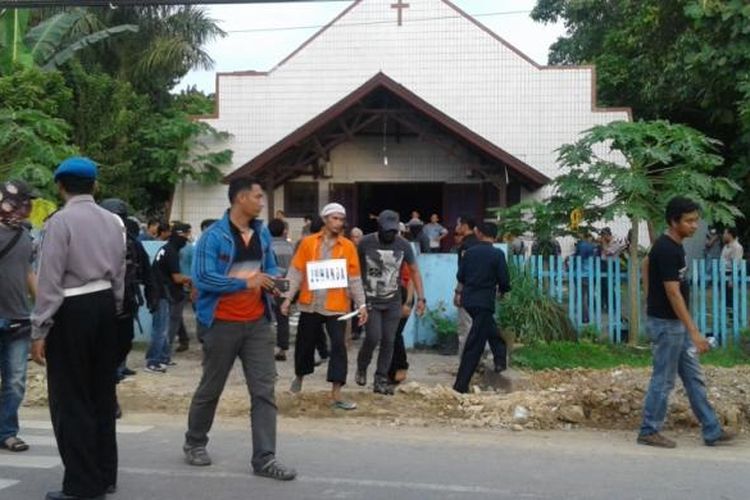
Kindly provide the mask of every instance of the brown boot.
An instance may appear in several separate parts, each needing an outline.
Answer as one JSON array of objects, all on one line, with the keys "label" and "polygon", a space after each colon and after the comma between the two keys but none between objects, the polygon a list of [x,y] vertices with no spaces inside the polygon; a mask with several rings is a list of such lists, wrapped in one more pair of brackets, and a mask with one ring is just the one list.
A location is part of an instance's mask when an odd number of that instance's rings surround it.
[{"label": "brown boot", "polygon": [[664,448],[676,448],[676,442],[669,439],[657,432],[652,434],[646,435],[639,435],[637,439],[637,443],[640,444],[657,447]]},{"label": "brown boot", "polygon": [[713,440],[704,440],[704,443],[708,446],[715,446],[724,444],[728,443],[732,441],[736,438],[736,434],[723,429],[719,437]]}]

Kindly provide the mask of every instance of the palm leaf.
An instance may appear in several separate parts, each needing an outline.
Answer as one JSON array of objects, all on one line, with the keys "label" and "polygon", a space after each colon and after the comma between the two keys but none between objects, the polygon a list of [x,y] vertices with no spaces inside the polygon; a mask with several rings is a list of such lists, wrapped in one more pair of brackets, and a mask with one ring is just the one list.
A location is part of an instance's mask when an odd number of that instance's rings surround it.
[{"label": "palm leaf", "polygon": [[85,16],[85,12],[81,9],[76,9],[71,11],[61,12],[45,20],[29,30],[25,38],[26,45],[28,46],[35,61],[42,63],[47,61],[58,51],[73,27]]},{"label": "palm leaf", "polygon": [[138,26],[134,25],[120,25],[93,33],[78,40],[64,49],[52,55],[50,59],[43,64],[43,69],[48,70],[54,69],[62,65],[74,56],[76,52],[84,49],[90,46],[108,39],[114,36],[128,32],[138,32]]}]

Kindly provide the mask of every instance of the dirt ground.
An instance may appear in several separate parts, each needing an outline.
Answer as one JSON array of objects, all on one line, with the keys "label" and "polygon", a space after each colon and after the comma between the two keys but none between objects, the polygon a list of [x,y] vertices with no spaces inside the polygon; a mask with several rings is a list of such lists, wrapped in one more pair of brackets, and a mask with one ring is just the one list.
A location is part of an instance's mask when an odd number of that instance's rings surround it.
[{"label": "dirt ground", "polygon": [[[609,370],[554,370],[524,374],[528,379],[525,390],[506,394],[475,387],[473,394],[461,395],[450,390],[458,365],[457,358],[422,352],[409,354],[410,367],[408,380],[399,387],[394,397],[373,394],[370,386],[364,388],[351,384],[344,388],[346,397],[356,402],[359,408],[350,412],[331,409],[328,397],[329,384],[325,382],[326,364],[321,365],[314,374],[305,379],[302,393],[294,396],[288,390],[293,374],[293,361],[278,362],[277,402],[283,417],[341,419],[373,425],[404,426],[442,426],[456,428],[501,428],[519,431],[526,429],[548,430],[584,427],[598,429],[637,429],[650,369],[621,368]],[[130,353],[129,366],[139,372],[119,385],[118,393],[124,412],[154,412],[184,417],[201,374],[201,348],[195,343],[189,351],[175,355],[177,365],[161,376],[144,372],[143,350]],[[725,425],[740,431],[750,431],[750,366],[732,368],[705,367],[709,396]],[[219,414],[226,417],[245,416],[249,409],[247,389],[238,363],[232,372],[218,409]],[[686,430],[698,426],[679,382],[670,409],[667,428]],[[46,405],[46,383],[43,368],[30,366],[26,406],[37,407]],[[354,342],[349,351],[349,380],[353,382],[354,362],[359,344]]]}]

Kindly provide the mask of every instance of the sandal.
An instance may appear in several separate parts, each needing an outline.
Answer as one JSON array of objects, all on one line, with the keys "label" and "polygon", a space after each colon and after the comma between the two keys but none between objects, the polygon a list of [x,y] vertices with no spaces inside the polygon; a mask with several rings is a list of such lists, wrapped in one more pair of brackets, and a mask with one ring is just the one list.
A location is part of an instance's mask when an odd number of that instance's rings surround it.
[{"label": "sandal", "polygon": [[29,450],[29,445],[20,438],[13,436],[6,439],[0,444],[0,448],[8,450],[12,452],[21,452]]},{"label": "sandal", "polygon": [[339,409],[347,411],[353,410],[357,408],[357,404],[354,402],[347,401],[341,400],[340,400],[333,402],[332,405],[331,405],[333,409]]}]

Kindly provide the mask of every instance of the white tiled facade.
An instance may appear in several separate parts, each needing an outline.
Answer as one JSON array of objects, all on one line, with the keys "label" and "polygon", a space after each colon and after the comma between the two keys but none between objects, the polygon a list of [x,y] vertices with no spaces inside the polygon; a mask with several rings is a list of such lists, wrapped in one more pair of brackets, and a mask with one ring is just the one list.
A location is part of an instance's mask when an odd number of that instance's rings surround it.
[{"label": "white tiled facade", "polygon": [[[403,10],[403,24],[398,27],[394,0],[360,0],[325,30],[267,74],[220,74],[217,80],[218,117],[205,120],[214,127],[233,134],[227,146],[234,150],[234,162],[227,173],[241,166],[351,93],[380,71],[444,113],[552,179],[558,174],[555,150],[594,125],[629,119],[627,111],[593,109],[592,68],[550,68],[537,66],[442,0],[408,0],[409,8]],[[384,168],[378,150],[383,146],[359,139],[332,150],[333,182],[393,180],[466,182],[465,169],[426,144],[404,142],[389,155],[389,167]],[[197,225],[203,218],[216,217],[226,208],[226,186],[206,187],[186,184],[184,196],[178,187],[171,215]],[[400,157],[414,168],[439,156],[440,169],[396,168]],[[279,189],[274,199],[278,208],[283,207],[283,190]]]}]

